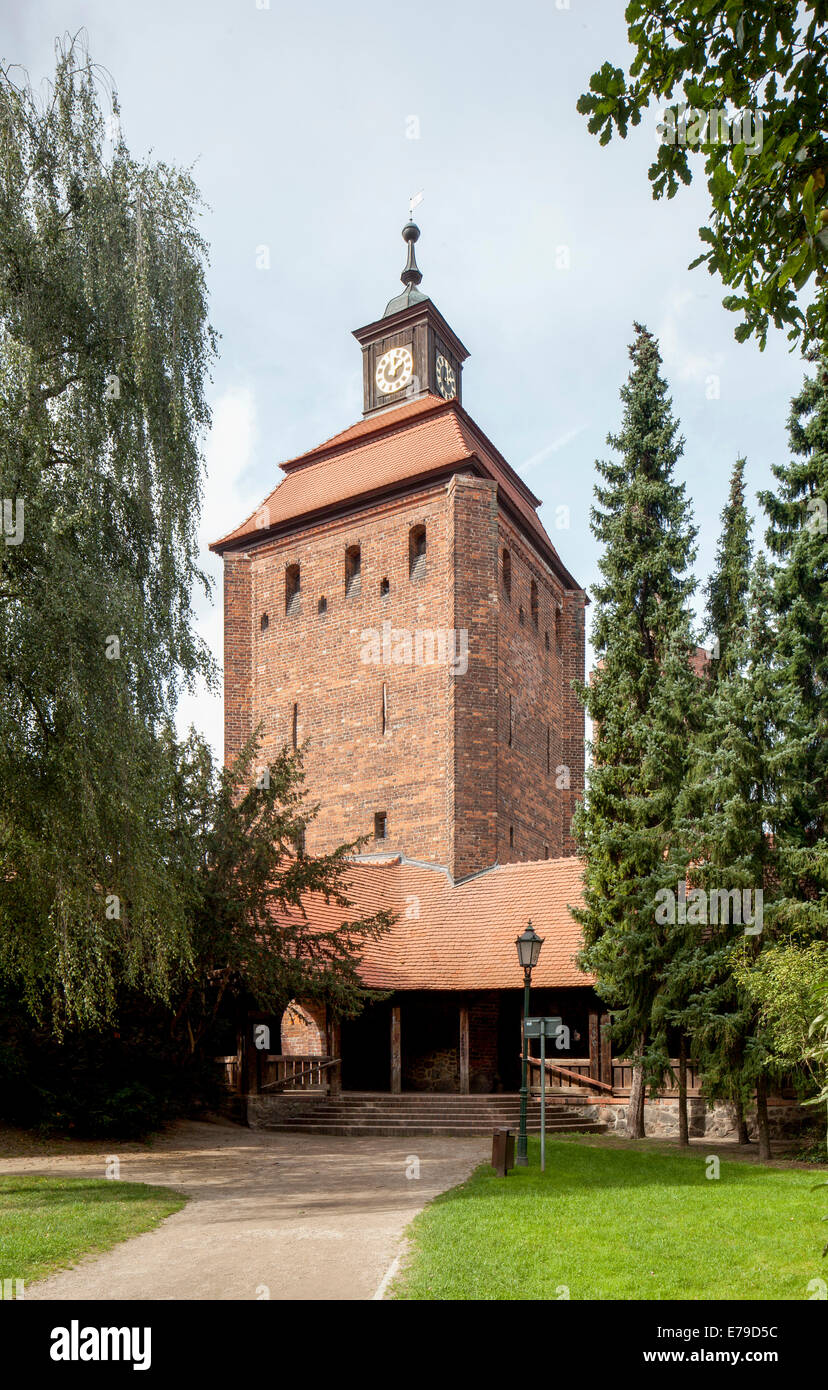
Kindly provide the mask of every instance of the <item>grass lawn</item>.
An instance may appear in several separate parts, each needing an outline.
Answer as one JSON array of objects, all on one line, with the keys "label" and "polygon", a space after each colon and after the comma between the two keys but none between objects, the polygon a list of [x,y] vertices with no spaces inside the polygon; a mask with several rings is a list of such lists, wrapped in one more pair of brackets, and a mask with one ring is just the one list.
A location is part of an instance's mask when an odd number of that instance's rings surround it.
[{"label": "grass lawn", "polygon": [[719,1179],[707,1178],[705,1149],[669,1153],[597,1143],[574,1136],[547,1143],[545,1174],[539,1169],[539,1141],[530,1137],[529,1166],[498,1179],[489,1165],[479,1167],[466,1183],[438,1197],[415,1220],[409,1230],[412,1254],[392,1289],[392,1298],[415,1300],[458,1300],[561,1299],[594,1300],[736,1299],[806,1300],[809,1280],[828,1277],[828,1260],[820,1257],[825,1238],[826,1189],[813,1190],[826,1174],[722,1160]]},{"label": "grass lawn", "polygon": [[76,1262],[82,1256],[106,1251],[119,1242],[155,1227],[162,1219],[180,1209],[187,1199],[167,1188],[105,1179],[55,1178],[44,1176],[0,1176],[0,1277],[33,1281]]}]

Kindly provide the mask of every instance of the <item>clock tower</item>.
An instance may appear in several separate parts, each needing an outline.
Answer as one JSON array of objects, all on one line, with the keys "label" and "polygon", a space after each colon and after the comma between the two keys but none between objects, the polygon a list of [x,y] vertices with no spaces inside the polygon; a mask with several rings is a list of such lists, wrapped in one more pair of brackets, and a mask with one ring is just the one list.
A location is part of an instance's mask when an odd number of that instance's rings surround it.
[{"label": "clock tower", "polygon": [[366,417],[413,399],[431,394],[462,403],[462,365],[470,354],[428,297],[418,287],[423,277],[416,263],[415,244],[420,235],[419,228],[410,220],[401,233],[408,247],[406,264],[400,278],[405,289],[389,302],[381,318],[353,332],[363,351],[364,413]]}]

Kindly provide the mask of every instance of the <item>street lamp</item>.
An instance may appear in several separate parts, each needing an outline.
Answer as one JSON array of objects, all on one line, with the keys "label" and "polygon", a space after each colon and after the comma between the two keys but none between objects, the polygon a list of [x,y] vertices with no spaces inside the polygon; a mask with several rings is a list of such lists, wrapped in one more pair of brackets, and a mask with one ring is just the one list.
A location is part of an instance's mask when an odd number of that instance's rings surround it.
[{"label": "street lamp", "polygon": [[520,1095],[520,1122],[517,1147],[516,1166],[528,1166],[527,1115],[528,1083],[528,1041],[526,1031],[526,1020],[529,1015],[531,973],[538,960],[543,941],[535,932],[530,919],[524,933],[516,938],[516,944],[519,963],[524,973],[524,1019],[522,1057],[522,1073]]}]

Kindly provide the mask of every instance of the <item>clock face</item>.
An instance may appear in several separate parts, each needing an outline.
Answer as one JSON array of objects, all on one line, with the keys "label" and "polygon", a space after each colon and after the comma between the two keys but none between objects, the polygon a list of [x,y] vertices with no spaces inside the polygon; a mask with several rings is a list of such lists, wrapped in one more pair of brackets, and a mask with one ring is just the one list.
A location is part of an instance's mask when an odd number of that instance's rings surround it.
[{"label": "clock face", "polygon": [[413,369],[413,357],[410,347],[394,347],[382,355],[377,362],[375,378],[378,390],[383,394],[391,394],[406,386],[412,377]]},{"label": "clock face", "polygon": [[446,399],[454,398],[456,391],[456,378],[452,367],[444,356],[438,355],[436,362],[436,376],[438,388],[442,396]]}]

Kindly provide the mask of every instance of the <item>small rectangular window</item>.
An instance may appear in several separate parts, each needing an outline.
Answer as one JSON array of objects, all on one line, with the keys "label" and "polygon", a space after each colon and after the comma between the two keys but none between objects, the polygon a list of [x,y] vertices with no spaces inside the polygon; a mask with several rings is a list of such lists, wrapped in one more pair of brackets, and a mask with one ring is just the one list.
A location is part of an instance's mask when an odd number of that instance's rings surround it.
[{"label": "small rectangular window", "polygon": [[387,813],[383,811],[374,813],[374,836],[375,840],[385,840],[387,837]]},{"label": "small rectangular window", "polygon": [[286,567],[285,576],[285,613],[292,617],[300,612],[300,564],[293,564]]},{"label": "small rectangular window", "polygon": [[384,736],[388,731],[388,706],[387,683],[383,682],[381,696],[381,731]]},{"label": "small rectangular window", "polygon": [[507,600],[511,600],[511,556],[509,550],[504,548],[502,552],[502,581],[505,594]]},{"label": "small rectangular window", "polygon": [[346,596],[355,596],[360,592],[361,584],[361,549],[359,545],[351,545],[346,549],[345,562],[345,588]]},{"label": "small rectangular window", "polygon": [[292,746],[295,751],[298,747],[298,704],[294,702],[292,712]]},{"label": "small rectangular window", "polygon": [[424,525],[420,524],[410,528],[409,537],[409,574],[412,581],[421,579],[425,576],[426,564],[426,529]]}]

